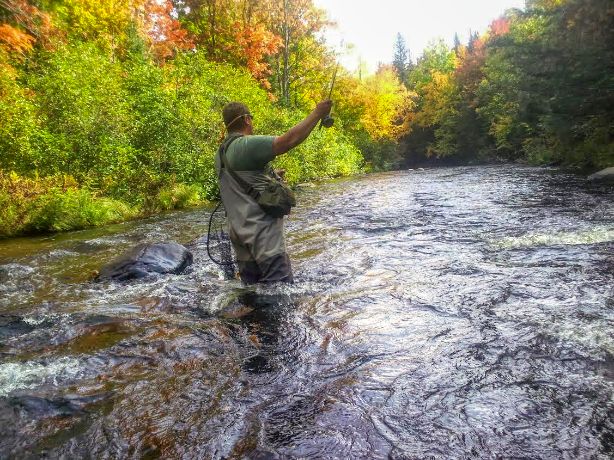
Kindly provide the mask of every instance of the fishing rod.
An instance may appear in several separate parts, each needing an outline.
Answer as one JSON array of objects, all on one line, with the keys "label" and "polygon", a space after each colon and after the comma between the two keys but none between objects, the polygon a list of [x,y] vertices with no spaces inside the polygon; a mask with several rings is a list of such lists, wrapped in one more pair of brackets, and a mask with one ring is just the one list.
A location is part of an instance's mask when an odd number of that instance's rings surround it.
[{"label": "fishing rod", "polygon": [[[323,125],[326,129],[332,127],[334,123],[334,119],[329,113],[325,117],[320,120],[319,130]],[[331,84],[327,99],[331,99],[336,79],[337,72],[339,65],[339,61],[337,61],[334,70]]]}]

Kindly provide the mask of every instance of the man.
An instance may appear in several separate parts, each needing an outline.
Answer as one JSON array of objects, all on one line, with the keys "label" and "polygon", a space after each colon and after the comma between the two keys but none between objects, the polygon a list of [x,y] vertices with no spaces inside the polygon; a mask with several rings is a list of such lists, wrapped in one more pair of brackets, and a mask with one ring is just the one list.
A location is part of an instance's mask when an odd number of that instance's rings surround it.
[{"label": "man", "polygon": [[[286,250],[283,232],[283,218],[272,217],[264,212],[258,204],[223,167],[218,151],[215,161],[216,170],[218,174],[221,197],[227,212],[230,238],[234,248],[242,281],[246,284],[280,282],[293,282],[291,265]],[[329,114],[333,101],[326,100],[319,103],[308,116],[281,136],[265,136],[253,135],[253,116],[245,105],[237,102],[231,102],[225,106],[222,114],[228,135],[225,144],[230,138],[241,135],[227,146],[225,153],[225,159],[229,167],[246,182],[261,191],[266,183],[265,174],[273,174],[269,162],[279,155],[284,154],[304,141],[322,118]]]}]

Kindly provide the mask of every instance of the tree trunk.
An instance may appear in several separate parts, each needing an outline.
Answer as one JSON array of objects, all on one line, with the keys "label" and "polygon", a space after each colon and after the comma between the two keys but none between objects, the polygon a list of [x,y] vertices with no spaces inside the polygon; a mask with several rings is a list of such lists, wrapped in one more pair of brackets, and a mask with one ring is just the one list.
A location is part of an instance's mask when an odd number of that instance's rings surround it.
[{"label": "tree trunk", "polygon": [[288,0],[283,0],[283,39],[284,45],[282,57],[282,76],[281,84],[282,100],[287,107],[290,102],[290,86],[289,82],[290,78],[289,65],[290,41],[290,28],[288,18]]}]

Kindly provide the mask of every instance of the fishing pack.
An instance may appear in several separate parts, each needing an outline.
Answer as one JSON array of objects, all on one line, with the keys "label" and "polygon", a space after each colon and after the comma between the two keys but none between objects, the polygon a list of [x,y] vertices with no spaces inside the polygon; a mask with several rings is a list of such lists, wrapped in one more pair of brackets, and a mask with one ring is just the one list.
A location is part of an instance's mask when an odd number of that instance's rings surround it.
[{"label": "fishing pack", "polygon": [[292,207],[296,206],[296,201],[295,196],[291,189],[280,180],[267,174],[264,175],[266,184],[263,190],[258,190],[238,175],[228,164],[225,153],[232,142],[243,136],[237,134],[229,137],[220,147],[219,151],[221,166],[226,169],[243,190],[247,194],[255,200],[264,212],[273,217],[280,218],[290,213]]}]

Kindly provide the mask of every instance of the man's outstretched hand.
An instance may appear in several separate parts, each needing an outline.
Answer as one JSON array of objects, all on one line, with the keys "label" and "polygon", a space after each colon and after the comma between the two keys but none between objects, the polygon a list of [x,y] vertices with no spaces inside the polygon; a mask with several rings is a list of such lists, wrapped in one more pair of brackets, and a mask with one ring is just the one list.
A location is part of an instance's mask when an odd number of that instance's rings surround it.
[{"label": "man's outstretched hand", "polygon": [[318,114],[319,118],[323,118],[329,114],[332,108],[333,103],[332,100],[328,99],[322,101],[318,103],[314,111]]},{"label": "man's outstretched hand", "polygon": [[277,137],[273,141],[272,148],[274,156],[284,154],[305,140],[319,122],[330,113],[332,106],[332,100],[322,100],[307,117],[283,134]]}]

